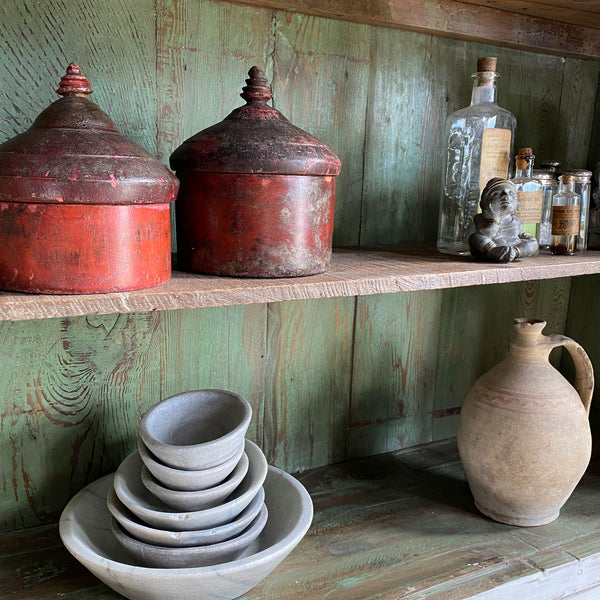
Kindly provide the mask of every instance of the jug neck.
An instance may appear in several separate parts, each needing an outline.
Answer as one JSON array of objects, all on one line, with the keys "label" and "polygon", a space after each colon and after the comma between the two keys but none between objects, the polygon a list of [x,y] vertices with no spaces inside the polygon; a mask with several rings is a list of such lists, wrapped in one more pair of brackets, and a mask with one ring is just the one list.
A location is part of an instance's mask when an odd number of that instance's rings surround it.
[{"label": "jug neck", "polygon": [[545,321],[534,319],[519,318],[514,320],[515,332],[515,336],[510,346],[509,357],[520,362],[535,363],[548,361],[550,353],[555,344],[550,343],[547,337],[541,333],[546,325]]}]

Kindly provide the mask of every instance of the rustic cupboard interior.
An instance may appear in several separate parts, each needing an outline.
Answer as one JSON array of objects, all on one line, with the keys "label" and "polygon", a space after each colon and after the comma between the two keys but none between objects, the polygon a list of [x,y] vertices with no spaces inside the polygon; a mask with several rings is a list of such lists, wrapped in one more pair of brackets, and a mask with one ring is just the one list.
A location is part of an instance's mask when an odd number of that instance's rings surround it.
[{"label": "rustic cupboard interior", "polygon": [[[0,5],[0,141],[22,132],[51,101],[66,64],[75,60],[94,87],[93,100],[114,119],[120,131],[167,164],[170,153],[187,137],[216,122],[242,103],[237,94],[251,65],[263,66],[273,87],[274,106],[295,124],[323,140],[343,161],[337,180],[334,247],[407,244],[404,251],[336,251],[332,273],[300,281],[238,285],[179,274],[168,290],[101,299],[31,297],[0,292],[0,532],[0,592],[11,598],[51,598],[69,591],[73,598],[115,598],[115,594],[79,568],[60,548],[54,525],[68,499],[87,483],[113,470],[134,447],[139,415],[162,398],[184,390],[212,387],[234,390],[249,399],[255,412],[248,436],[263,448],[270,463],[293,473],[317,470],[301,476],[315,499],[316,515],[312,533],[272,578],[247,597],[390,598],[459,598],[583,557],[591,561],[600,553],[600,528],[592,517],[598,482],[593,469],[560,524],[537,534],[494,525],[475,514],[453,445],[462,400],[476,378],[504,356],[514,316],[546,319],[548,332],[562,332],[583,344],[597,370],[600,364],[596,299],[600,290],[600,254],[483,269],[457,259],[455,267],[434,253],[443,160],[443,123],[447,114],[468,103],[477,56],[498,56],[499,102],[518,117],[516,145],[533,147],[538,161],[554,159],[570,167],[592,168],[600,158],[600,16],[594,2],[509,3],[501,12],[492,3],[419,0],[321,3],[308,0],[255,0],[238,3],[213,0],[10,0]],[[435,518],[395,538],[389,523],[409,525],[421,510]],[[383,501],[373,490],[401,503],[391,513],[372,508]],[[426,542],[435,530],[443,542]],[[486,562],[473,548],[485,548]],[[331,466],[355,459],[354,466]]]}]

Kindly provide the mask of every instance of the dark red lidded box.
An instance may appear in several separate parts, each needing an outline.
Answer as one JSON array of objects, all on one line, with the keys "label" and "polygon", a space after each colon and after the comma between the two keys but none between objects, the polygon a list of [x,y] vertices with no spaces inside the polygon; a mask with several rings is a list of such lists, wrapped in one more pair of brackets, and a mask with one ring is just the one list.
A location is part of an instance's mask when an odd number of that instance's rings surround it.
[{"label": "dark red lidded box", "polygon": [[340,160],[327,146],[308,133],[290,123],[280,112],[266,104],[273,96],[261,68],[252,67],[241,96],[247,104],[236,109],[222,121],[198,133],[184,142],[171,154],[170,165],[180,180],[180,188],[176,203],[178,268],[207,274],[249,277],[288,277],[315,274],[327,270],[330,264],[333,227],[335,176],[340,172]]},{"label": "dark red lidded box", "polygon": [[70,64],[57,92],[64,97],[53,103],[37,117],[30,129],[0,145],[0,289],[37,293],[71,293],[78,294],[116,292],[155,286],[169,279],[171,272],[170,202],[176,198],[178,181],[171,171],[149,153],[121,135],[110,118],[86,96],[92,92],[89,82],[75,64]]}]

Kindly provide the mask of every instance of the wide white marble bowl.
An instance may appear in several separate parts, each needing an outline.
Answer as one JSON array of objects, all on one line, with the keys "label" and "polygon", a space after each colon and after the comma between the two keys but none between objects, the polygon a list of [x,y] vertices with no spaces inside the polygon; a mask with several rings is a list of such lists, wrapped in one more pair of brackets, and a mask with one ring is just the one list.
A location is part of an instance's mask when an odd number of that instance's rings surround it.
[{"label": "wide white marble bowl", "polygon": [[249,467],[245,477],[237,488],[223,503],[211,508],[195,511],[180,512],[174,510],[148,491],[141,481],[141,469],[143,464],[139,452],[135,451],[123,460],[117,469],[114,479],[114,489],[120,501],[141,520],[152,527],[174,531],[187,531],[204,529],[226,523],[237,517],[250,503],[257,494],[267,475],[268,465],[262,450],[253,442],[246,440],[245,451],[249,460]]},{"label": "wide white marble bowl", "polygon": [[150,567],[169,568],[175,569],[213,565],[219,563],[232,561],[242,554],[246,549],[258,536],[266,524],[268,515],[267,509],[264,503],[259,513],[247,528],[239,535],[229,540],[213,544],[188,547],[173,548],[149,544],[136,539],[125,532],[114,517],[111,521],[112,531],[119,543],[134,557],[142,564]]},{"label": "wide white marble bowl", "polygon": [[160,402],[144,414],[139,425],[139,435],[152,454],[165,464],[178,469],[195,470],[210,468],[229,460],[238,450],[245,437],[252,413],[251,405],[238,394],[225,390],[208,389],[187,392],[175,395]]},{"label": "wide white marble bowl", "polygon": [[128,533],[139,540],[150,544],[171,547],[184,547],[218,543],[229,539],[241,533],[256,517],[264,503],[265,494],[262,487],[251,502],[237,518],[220,526],[194,531],[171,531],[153,528],[143,523],[122,504],[111,486],[107,496],[107,505],[111,514]]},{"label": "wide white marble bowl", "polygon": [[153,476],[165,486],[174,490],[188,491],[205,489],[217,485],[227,478],[238,463],[244,451],[244,440],[242,440],[237,452],[228,460],[212,468],[196,470],[186,470],[173,468],[161,462],[151,454],[142,439],[138,436],[138,450],[144,463]]},{"label": "wide white marble bowl", "polygon": [[269,513],[267,524],[255,542],[236,560],[211,566],[179,569],[165,569],[142,567],[133,562],[130,556],[119,544],[112,533],[110,523],[111,516],[106,505],[106,495],[113,483],[113,476],[109,475],[90,484],[70,501],[61,516],[59,530],[63,542],[72,555],[107,585],[130,600],[231,600],[244,594],[264,579],[298,544],[310,526],[313,513],[312,501],[306,490],[296,479],[274,467],[269,467],[269,472],[264,484],[265,500]]},{"label": "wide white marble bowl", "polygon": [[215,486],[202,490],[188,491],[174,490],[164,486],[152,475],[144,463],[141,470],[141,480],[145,487],[168,506],[179,511],[195,511],[214,507],[222,503],[240,484],[249,469],[249,460],[247,455],[244,451],[237,465],[230,475],[222,482]]}]

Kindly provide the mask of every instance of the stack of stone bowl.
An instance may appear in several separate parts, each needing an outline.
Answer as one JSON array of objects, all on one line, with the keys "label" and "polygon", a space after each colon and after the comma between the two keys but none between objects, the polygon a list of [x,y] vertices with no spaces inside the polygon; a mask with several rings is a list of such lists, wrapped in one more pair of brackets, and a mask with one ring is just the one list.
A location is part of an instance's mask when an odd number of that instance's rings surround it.
[{"label": "stack of stone bowl", "polygon": [[107,504],[112,517],[112,530],[119,543],[143,564],[151,567],[180,568],[213,565],[234,560],[248,551],[265,526],[268,517],[263,486],[269,466],[262,451],[245,437],[252,413],[249,403],[237,394],[222,390],[200,390],[183,393],[169,398],[156,405],[143,416],[139,427],[138,448],[124,460],[116,471],[113,484],[107,495]]}]

